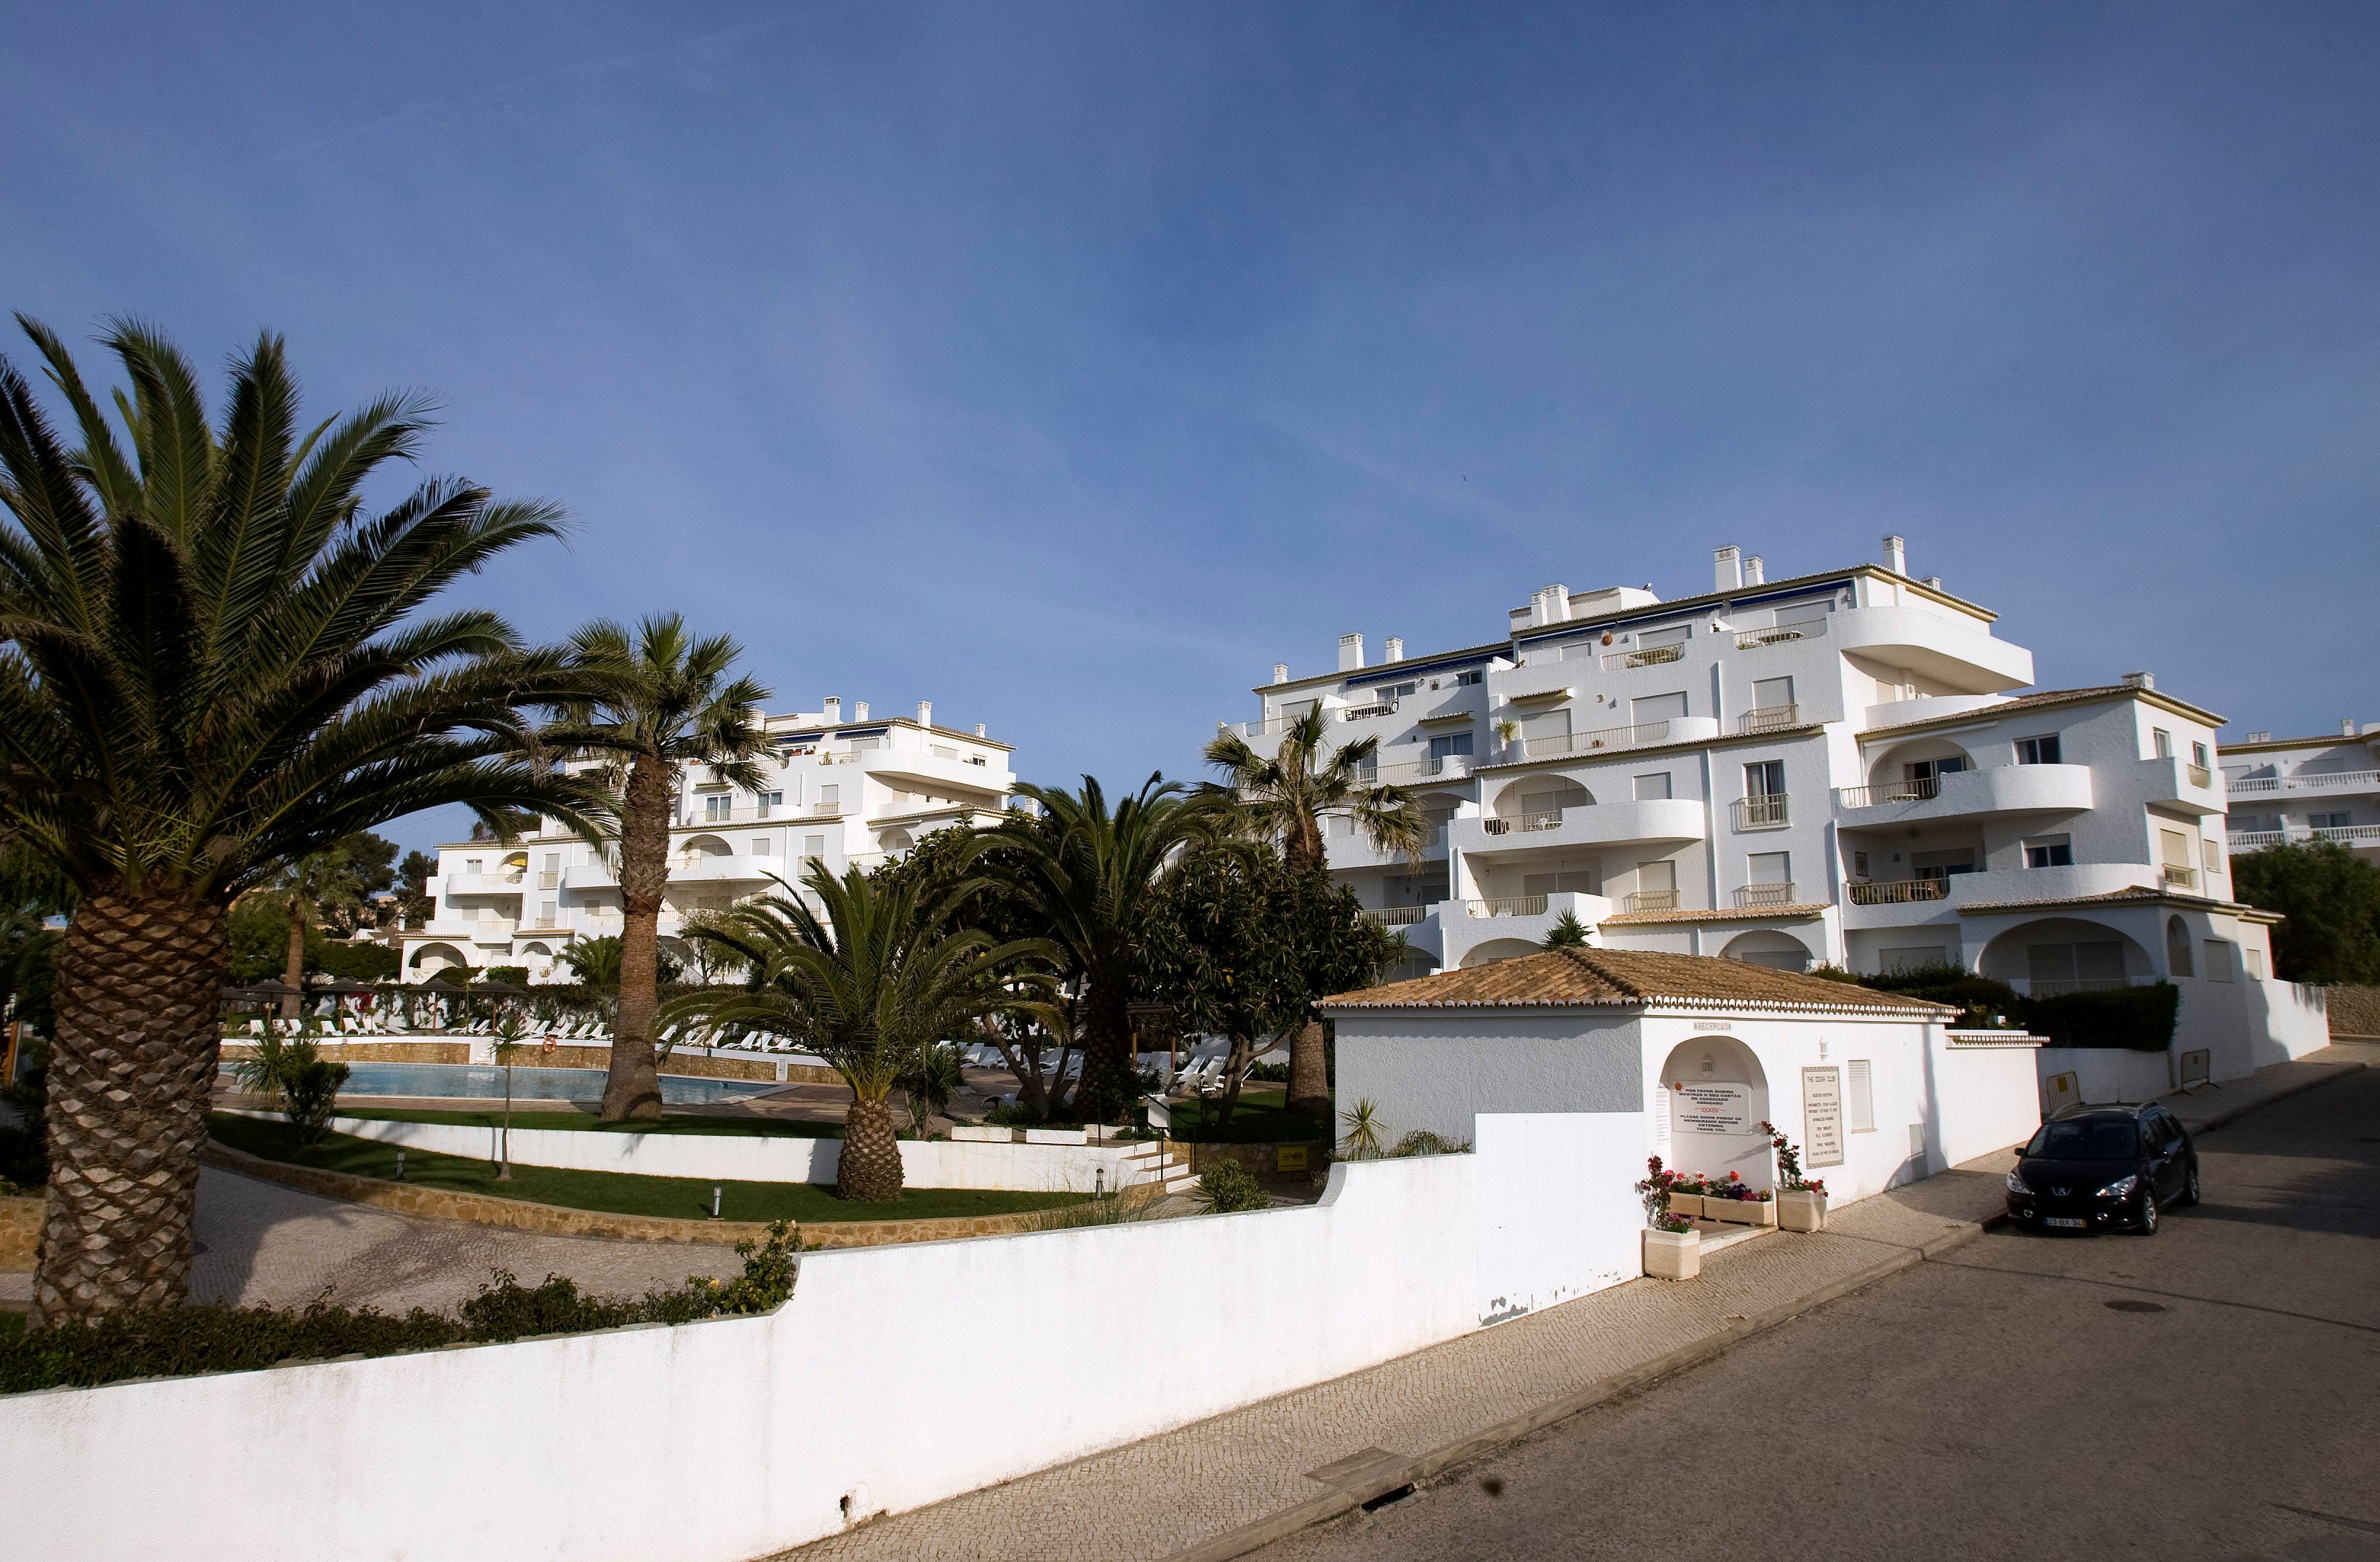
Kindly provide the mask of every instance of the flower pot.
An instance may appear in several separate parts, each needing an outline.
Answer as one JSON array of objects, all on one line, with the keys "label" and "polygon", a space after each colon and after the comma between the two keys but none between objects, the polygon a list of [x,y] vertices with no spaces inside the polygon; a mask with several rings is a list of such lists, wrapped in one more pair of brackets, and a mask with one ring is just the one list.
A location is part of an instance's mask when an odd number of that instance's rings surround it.
[{"label": "flower pot", "polygon": [[1693,1279],[1698,1276],[1700,1267],[1700,1233],[1695,1231],[1670,1232],[1648,1229],[1644,1231],[1643,1269],[1647,1277],[1676,1280]]},{"label": "flower pot", "polygon": [[1760,1227],[1774,1227],[1777,1223],[1776,1206],[1773,1202],[1710,1198],[1704,1200],[1705,1218],[1724,1223]]},{"label": "flower pot", "polygon": [[1691,1218],[1698,1218],[1703,1217],[1704,1201],[1701,1195],[1671,1192],[1668,1198],[1670,1212]]},{"label": "flower pot", "polygon": [[1804,1189],[1785,1189],[1776,1194],[1777,1224],[1789,1231],[1814,1232],[1824,1230],[1828,1205],[1827,1195],[1822,1192]]}]

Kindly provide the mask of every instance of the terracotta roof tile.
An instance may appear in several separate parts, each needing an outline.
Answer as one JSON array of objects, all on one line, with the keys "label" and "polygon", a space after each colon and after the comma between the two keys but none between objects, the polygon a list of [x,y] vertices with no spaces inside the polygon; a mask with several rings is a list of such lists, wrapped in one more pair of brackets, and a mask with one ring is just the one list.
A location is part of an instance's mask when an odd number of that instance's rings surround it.
[{"label": "terracotta roof tile", "polygon": [[1805,918],[1821,915],[1832,907],[1824,902],[1815,902],[1719,910],[1676,909],[1617,913],[1598,919],[1597,926],[1784,918]]},{"label": "terracotta roof tile", "polygon": [[1634,1006],[1654,1002],[1935,1015],[1957,1011],[1907,997],[1715,957],[1597,948],[1566,948],[1343,994],[1323,1000],[1325,1009]]}]

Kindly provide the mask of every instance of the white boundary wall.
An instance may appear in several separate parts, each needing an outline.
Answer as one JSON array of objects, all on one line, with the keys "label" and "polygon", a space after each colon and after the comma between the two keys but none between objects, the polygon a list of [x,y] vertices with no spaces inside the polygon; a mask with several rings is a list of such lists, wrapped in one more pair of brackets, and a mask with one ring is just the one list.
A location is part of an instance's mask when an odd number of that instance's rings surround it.
[{"label": "white boundary wall", "polygon": [[[511,1131],[510,1158],[521,1165],[724,1181],[831,1183],[837,1178],[842,1142],[838,1139],[541,1130],[516,1126]],[[1108,1190],[1158,1178],[1160,1168],[1148,1141],[1099,1146],[902,1140],[900,1146],[905,1184],[918,1188],[1092,1193],[1098,1177]],[[497,1129],[337,1117],[331,1126],[338,1132],[430,1152],[492,1161],[497,1157]],[[273,1118],[278,1115],[250,1110],[242,1115]]]},{"label": "white boundary wall", "polygon": [[[795,1295],[773,1315],[0,1399],[0,1463],[11,1483],[11,1553],[90,1562],[370,1562],[490,1558],[737,1562],[838,1532],[850,1516],[916,1508],[1365,1367],[1636,1274],[1641,1219],[1630,1197],[1642,1124],[1576,1114],[1482,1118],[1475,1154],[1335,1166],[1321,1203],[1302,1208],[802,1255]],[[956,1395],[943,1374],[909,1369],[946,1358],[955,1317],[995,1321],[1003,1352],[1035,1369]],[[634,1444],[633,1477],[624,1480],[588,1438],[610,1426]]]}]

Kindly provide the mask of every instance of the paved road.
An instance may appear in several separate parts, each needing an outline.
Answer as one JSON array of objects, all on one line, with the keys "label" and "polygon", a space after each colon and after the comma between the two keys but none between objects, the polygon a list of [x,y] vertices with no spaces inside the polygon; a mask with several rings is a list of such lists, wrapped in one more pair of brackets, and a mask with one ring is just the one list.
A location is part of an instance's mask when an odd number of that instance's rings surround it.
[{"label": "paved road", "polygon": [[1269,1562],[1660,1557],[1666,1562],[1850,1557],[2258,1559],[2329,1562],[2380,1556],[2380,1070],[2370,1071],[2271,1106],[2203,1140],[2206,1204],[2170,1214],[2158,1236],[2050,1237],[2003,1231],[1839,1302],[1641,1394],[1571,1420],[1380,1508],[1292,1537],[1256,1555]]}]

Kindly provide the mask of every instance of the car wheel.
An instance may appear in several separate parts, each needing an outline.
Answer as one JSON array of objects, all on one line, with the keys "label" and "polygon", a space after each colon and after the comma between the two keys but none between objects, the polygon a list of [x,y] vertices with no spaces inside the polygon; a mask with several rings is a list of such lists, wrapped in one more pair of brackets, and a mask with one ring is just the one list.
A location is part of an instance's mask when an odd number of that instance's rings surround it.
[{"label": "car wheel", "polygon": [[2144,1190],[2136,1229],[2137,1234],[2147,1236],[2154,1236],[2158,1229],[2159,1212],[2153,1190]]},{"label": "car wheel", "polygon": [[2177,1200],[2178,1205],[2187,1207],[2197,1205],[2201,1199],[2200,1168],[2194,1156],[2189,1166],[2184,1186]]}]

